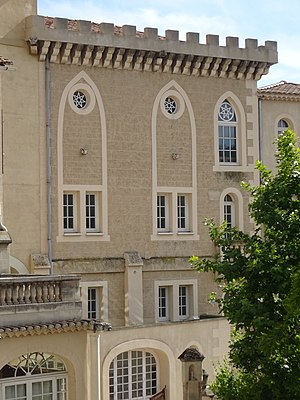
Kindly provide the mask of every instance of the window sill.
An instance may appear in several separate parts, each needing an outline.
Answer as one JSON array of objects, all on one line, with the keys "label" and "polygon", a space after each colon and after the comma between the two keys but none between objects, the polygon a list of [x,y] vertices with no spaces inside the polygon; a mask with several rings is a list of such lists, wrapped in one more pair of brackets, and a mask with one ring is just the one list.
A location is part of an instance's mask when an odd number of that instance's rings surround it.
[{"label": "window sill", "polygon": [[183,231],[179,232],[168,232],[164,233],[162,232],[158,232],[155,234],[151,235],[151,239],[152,241],[161,240],[172,240],[176,241],[185,240],[199,240],[199,235],[198,235],[193,232],[186,232]]},{"label": "window sill", "polygon": [[213,166],[213,171],[216,172],[253,172],[254,170],[254,166],[239,165],[233,164],[221,164]]},{"label": "window sill", "polygon": [[103,233],[91,233],[93,232],[87,233],[88,232],[84,233],[64,233],[57,236],[56,239],[57,242],[81,242],[102,241],[110,241],[110,237],[108,234],[101,232]]},{"label": "window sill", "polygon": [[64,232],[63,234],[64,236],[68,236],[72,237],[75,236],[79,236],[83,235],[79,232]]}]

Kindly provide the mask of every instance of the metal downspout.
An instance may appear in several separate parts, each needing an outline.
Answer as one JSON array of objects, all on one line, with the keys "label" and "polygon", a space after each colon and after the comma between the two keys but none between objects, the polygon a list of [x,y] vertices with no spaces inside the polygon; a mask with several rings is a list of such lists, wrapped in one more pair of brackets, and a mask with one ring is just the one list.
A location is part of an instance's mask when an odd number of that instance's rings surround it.
[{"label": "metal downspout", "polygon": [[53,274],[52,253],[52,232],[51,225],[52,217],[51,212],[52,204],[51,199],[52,195],[51,188],[51,156],[52,158],[51,149],[51,127],[50,94],[50,67],[49,58],[47,55],[45,62],[45,93],[46,97],[45,101],[46,111],[46,132],[47,154],[47,236],[48,252],[48,256],[50,264],[50,274]]},{"label": "metal downspout", "polygon": [[263,157],[262,152],[262,99],[260,98],[258,98],[258,127],[259,151],[259,160],[262,161],[263,161],[262,158]]}]

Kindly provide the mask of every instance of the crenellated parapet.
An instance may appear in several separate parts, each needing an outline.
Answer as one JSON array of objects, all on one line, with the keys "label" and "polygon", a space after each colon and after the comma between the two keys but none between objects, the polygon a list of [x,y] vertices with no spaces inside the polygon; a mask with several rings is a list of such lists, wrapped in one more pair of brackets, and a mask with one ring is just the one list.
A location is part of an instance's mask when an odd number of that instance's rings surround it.
[{"label": "crenellated parapet", "polygon": [[270,66],[278,61],[277,43],[273,41],[266,41],[264,46],[259,46],[257,39],[246,39],[244,48],[239,47],[239,39],[235,37],[227,37],[225,46],[219,45],[219,35],[206,35],[206,43],[201,45],[199,33],[187,32],[185,41],[179,40],[179,32],[174,30],[167,30],[164,36],[159,36],[157,28],[145,28],[143,32],[137,31],[135,26],[127,25],[119,27],[109,23],[102,23],[98,24],[87,21],[45,17],[41,16],[29,16],[26,21],[26,39],[29,44],[31,54],[38,55],[40,62],[49,57],[50,62],[57,63],[99,67],[132,70],[169,73],[198,76],[213,76],[240,79],[260,79],[262,75],[267,74]]}]

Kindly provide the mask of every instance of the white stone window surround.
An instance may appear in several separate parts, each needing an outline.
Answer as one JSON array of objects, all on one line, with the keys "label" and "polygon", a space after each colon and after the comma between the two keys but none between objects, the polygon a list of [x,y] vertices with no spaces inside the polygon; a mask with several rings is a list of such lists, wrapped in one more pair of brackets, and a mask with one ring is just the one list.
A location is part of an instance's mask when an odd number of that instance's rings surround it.
[{"label": "white stone window surround", "polygon": [[86,281],[84,282],[80,282],[80,286],[81,296],[83,307],[83,318],[88,318],[88,289],[93,288],[97,289],[97,304],[98,308],[97,313],[97,319],[100,319],[104,321],[108,321],[108,281]]},{"label": "white stone window surround", "polygon": [[[160,100],[160,108],[164,116],[169,119],[179,119],[183,114],[185,110],[185,102],[182,95],[180,94],[178,90],[170,89],[165,92],[164,93]],[[166,106],[166,102],[170,103],[174,102],[176,106],[176,110],[174,112],[170,112],[171,110],[167,107]]]},{"label": "white stone window surround", "polygon": [[[153,233],[150,240],[199,240],[197,218],[197,165],[196,142],[196,127],[193,109],[190,101],[186,93],[183,89],[176,81],[172,80],[161,89],[156,97],[153,105],[151,126],[152,134],[152,213]],[[158,180],[157,175],[157,115],[160,110],[167,118],[175,119],[180,118],[185,110],[189,113],[192,144],[191,156],[192,158],[192,187],[159,187],[157,184]],[[172,216],[170,211],[169,231],[157,230],[157,195],[167,193],[171,196],[171,201],[170,205],[172,209]],[[177,198],[177,193],[188,194],[190,199],[189,218],[190,226],[188,231],[179,231],[173,228],[177,226],[176,216]],[[164,102],[167,96],[174,98],[178,101],[178,112],[170,115],[165,109]]]},{"label": "white stone window surround", "polygon": [[228,165],[229,164],[237,164],[239,160],[239,137],[238,120],[234,108],[227,99],[223,101],[220,107],[218,117],[218,130],[219,152],[219,163]]},{"label": "white stone window surround", "polygon": [[[69,92],[68,94],[68,98],[69,104],[73,111],[79,114],[86,115],[90,113],[94,108],[96,103],[96,100],[95,95],[90,85],[81,82],[76,84],[75,84]],[[86,104],[81,108],[77,107],[75,103],[74,102],[74,94],[79,92],[81,93],[85,96],[86,102]]]},{"label": "white stone window surround", "polygon": [[223,190],[220,196],[220,223],[221,223],[225,220],[224,209],[225,199],[228,194],[231,197],[234,214],[233,218],[234,222],[234,226],[236,226],[239,230],[243,231],[244,230],[244,226],[243,203],[243,198],[241,193],[238,189],[231,187]]},{"label": "white stone window surround", "polygon": [[[168,288],[169,299],[168,300],[169,309],[168,311],[169,321],[179,321],[185,319],[191,319],[198,318],[198,288],[197,279],[185,279],[181,280],[158,280],[154,282],[154,288],[155,310],[155,322],[163,322],[167,320],[159,317],[159,288],[164,287]],[[179,316],[179,286],[184,286],[188,288],[188,298],[189,302],[188,306],[189,312],[187,316]]]},{"label": "white stone window surround", "polygon": [[[158,191],[156,196],[155,218],[155,228],[152,236],[152,240],[172,240],[180,238],[183,240],[195,240],[195,237],[199,237],[195,233],[197,229],[195,218],[192,218],[196,213],[192,195],[193,195],[193,189],[184,187],[185,188],[157,187]],[[168,215],[168,224],[166,229],[159,229],[157,225],[158,212],[157,203],[157,197],[162,195],[166,196],[166,211]],[[178,227],[178,196],[185,196],[186,205],[185,210],[186,224],[185,228]]]},{"label": "white stone window surround", "polygon": [[[220,172],[232,171],[241,172],[245,172],[252,171],[254,168],[247,165],[247,141],[246,118],[244,109],[242,104],[238,97],[232,92],[228,91],[222,95],[216,103],[214,111],[214,137],[215,159],[215,163],[213,167],[213,171]],[[219,118],[219,111],[221,106],[226,99],[234,109],[237,121],[236,127],[237,137],[237,162],[233,163],[219,161],[219,127],[220,123]]]},{"label": "white stone window surround", "polygon": [[[63,195],[69,193],[74,195],[74,215],[76,215],[76,229],[72,230],[69,229],[65,230],[63,226],[59,226],[59,230],[62,237],[60,237],[60,241],[68,240],[70,238],[75,237],[79,240],[95,240],[96,237],[103,237],[104,233],[102,228],[103,224],[102,223],[104,216],[103,217],[102,196],[102,189],[103,189],[101,185],[63,185]],[[97,214],[97,223],[95,229],[88,229],[86,226],[86,194],[91,193],[96,194],[97,200],[97,205],[98,209]]]},{"label": "white stone window surround", "polygon": [[[275,137],[276,137],[281,133],[282,133],[288,128],[290,128],[292,130],[294,130],[294,126],[293,119],[289,114],[283,113],[279,115],[276,117],[274,127]],[[279,124],[283,125],[285,121],[286,125],[287,123],[287,126],[279,126]]]},{"label": "white stone window surround", "polygon": [[[106,121],[103,103],[100,93],[96,85],[84,71],[81,71],[67,84],[64,90],[59,104],[58,121],[57,146],[57,162],[58,184],[58,229],[57,242],[97,241],[109,241],[108,228],[108,211],[107,188],[107,144]],[[102,141],[101,145],[102,165],[102,185],[68,185],[63,183],[63,139],[64,111],[67,103],[76,113],[87,114],[92,111],[95,106],[98,106],[101,123],[101,131]],[[74,191],[80,193],[79,198],[80,206],[78,207],[80,232],[66,233],[63,228],[63,193],[67,191]],[[101,199],[101,203],[99,209],[99,219],[101,232],[87,232],[85,228],[85,200],[82,196],[86,191],[94,192],[98,192]],[[73,95],[76,90],[83,91],[87,96],[87,106],[78,110],[73,101]]]}]

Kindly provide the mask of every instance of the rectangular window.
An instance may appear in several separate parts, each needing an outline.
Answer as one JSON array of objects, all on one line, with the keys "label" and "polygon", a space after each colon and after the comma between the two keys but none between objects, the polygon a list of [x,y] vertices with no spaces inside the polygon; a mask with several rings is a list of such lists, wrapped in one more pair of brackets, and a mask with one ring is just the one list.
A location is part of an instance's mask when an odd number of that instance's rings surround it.
[{"label": "rectangular window", "polygon": [[177,198],[177,227],[179,231],[188,231],[189,229],[188,216],[188,203],[187,196],[185,195],[178,195]]},{"label": "rectangular window", "polygon": [[237,163],[237,141],[236,126],[219,125],[219,161],[222,163]]},{"label": "rectangular window", "polygon": [[157,227],[158,231],[168,231],[169,229],[168,207],[168,197],[165,195],[158,195],[157,198]]},{"label": "rectangular window", "polygon": [[168,287],[159,287],[158,302],[158,316],[160,320],[168,320],[169,318],[169,309],[168,311],[169,306],[168,291]]},{"label": "rectangular window", "polygon": [[52,380],[44,380],[46,381],[34,382],[32,384],[32,400],[44,400],[49,399],[51,400],[53,397],[53,390],[52,386],[53,384]]},{"label": "rectangular window", "polygon": [[193,317],[198,319],[198,290],[197,288],[198,284],[197,279],[175,279],[177,280],[157,281],[154,283],[155,299],[155,320],[156,322],[185,320]]},{"label": "rectangular window", "polygon": [[88,319],[97,319],[99,316],[99,299],[98,288],[88,288],[88,311],[87,315]]},{"label": "rectangular window", "polygon": [[64,193],[63,196],[63,221],[64,231],[67,232],[75,232],[77,228],[77,212],[76,208],[77,206],[76,201],[76,197],[74,193]]},{"label": "rectangular window", "polygon": [[67,400],[67,383],[65,378],[61,378],[63,379],[57,379],[57,399],[60,400]]},{"label": "rectangular window", "polygon": [[86,200],[85,208],[86,206],[86,231],[89,232],[98,232],[99,230],[99,212],[98,195],[97,193],[93,193],[87,192],[85,202]]},{"label": "rectangular window", "polygon": [[179,286],[179,309],[179,317],[180,319],[184,319],[188,317],[189,316],[188,305],[188,287],[186,286]]},{"label": "rectangular window", "polygon": [[13,385],[7,386],[5,388],[5,400],[26,400],[27,398],[27,393],[26,384],[17,384]]}]

